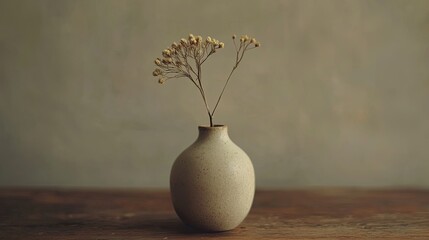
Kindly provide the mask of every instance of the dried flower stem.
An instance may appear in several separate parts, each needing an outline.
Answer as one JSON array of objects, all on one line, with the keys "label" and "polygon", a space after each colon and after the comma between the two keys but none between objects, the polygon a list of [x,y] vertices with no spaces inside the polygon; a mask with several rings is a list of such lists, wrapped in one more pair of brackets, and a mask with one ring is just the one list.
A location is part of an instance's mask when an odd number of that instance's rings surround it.
[{"label": "dried flower stem", "polygon": [[241,61],[242,61],[245,51],[248,50],[255,48],[256,47],[248,48],[251,43],[251,42],[248,43],[243,47],[244,44],[240,44],[240,49],[239,47],[238,51],[235,43],[235,39],[233,39],[236,50],[236,59],[235,64],[232,69],[228,77],[220,94],[213,110],[211,114],[213,118],[213,116],[217,108],[222,97],[227,86],[232,75],[237,68]]}]

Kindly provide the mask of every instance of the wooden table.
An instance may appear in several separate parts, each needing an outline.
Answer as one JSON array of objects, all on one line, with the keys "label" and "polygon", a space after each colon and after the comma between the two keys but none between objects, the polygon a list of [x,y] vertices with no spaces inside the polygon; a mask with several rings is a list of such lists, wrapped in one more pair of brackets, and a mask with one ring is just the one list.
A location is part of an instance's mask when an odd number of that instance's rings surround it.
[{"label": "wooden table", "polygon": [[168,191],[150,190],[81,190],[63,189],[59,190],[39,189],[4,189],[0,190],[0,239],[156,239],[330,239],[348,239],[352,238],[379,239],[429,239],[429,190],[377,190],[355,189],[317,189],[274,191],[256,191],[254,205],[248,217],[239,227],[232,231],[217,233],[201,233],[188,228],[182,224],[173,211]]}]

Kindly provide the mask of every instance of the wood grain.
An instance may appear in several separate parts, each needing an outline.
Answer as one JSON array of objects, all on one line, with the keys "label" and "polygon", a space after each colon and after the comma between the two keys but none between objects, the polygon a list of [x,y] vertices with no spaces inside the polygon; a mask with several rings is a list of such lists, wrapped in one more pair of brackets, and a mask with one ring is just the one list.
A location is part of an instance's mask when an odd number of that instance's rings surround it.
[{"label": "wood grain", "polygon": [[188,228],[182,224],[173,211],[168,191],[146,190],[82,190],[16,189],[0,189],[0,239],[135,239],[429,239],[429,191],[413,189],[372,190],[360,189],[317,189],[274,191],[257,191],[253,207],[245,222],[233,231],[217,233],[201,233]]}]

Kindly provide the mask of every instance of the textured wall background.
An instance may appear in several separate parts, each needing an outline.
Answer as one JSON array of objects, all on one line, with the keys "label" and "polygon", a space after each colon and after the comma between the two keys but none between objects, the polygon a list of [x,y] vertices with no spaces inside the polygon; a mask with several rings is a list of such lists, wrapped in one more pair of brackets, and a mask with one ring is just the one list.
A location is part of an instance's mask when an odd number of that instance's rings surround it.
[{"label": "textured wall background", "polygon": [[232,139],[248,152],[255,164],[258,187],[292,187],[322,185],[379,186],[416,186],[429,187],[429,1],[372,1],[88,1],[12,1],[0,1],[0,185],[112,186],[119,187],[167,187],[170,168],[176,156],[196,138],[198,124],[207,124],[204,106],[192,84],[184,80],[171,81],[161,87],[152,76],[153,59],[159,56],[161,50],[189,33],[213,36],[226,42],[226,48],[214,55],[204,70],[212,104],[233,63],[233,51],[230,35],[247,33],[261,41],[262,47],[249,53],[234,76],[217,113],[216,122],[228,125]]}]

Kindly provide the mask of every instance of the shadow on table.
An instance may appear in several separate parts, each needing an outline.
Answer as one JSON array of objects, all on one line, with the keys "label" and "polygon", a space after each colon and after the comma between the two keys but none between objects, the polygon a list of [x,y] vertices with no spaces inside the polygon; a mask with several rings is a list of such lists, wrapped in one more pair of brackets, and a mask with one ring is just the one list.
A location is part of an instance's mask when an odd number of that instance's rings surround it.
[{"label": "shadow on table", "polygon": [[217,236],[227,236],[231,235],[233,231],[221,232],[204,232],[191,228],[187,226],[178,219],[174,218],[150,219],[152,220],[144,219],[140,219],[138,218],[132,221],[124,223],[123,225],[119,226],[120,230],[125,230],[139,232],[144,232],[144,234],[155,236],[159,236],[163,234],[167,236],[185,236],[194,235]]}]

